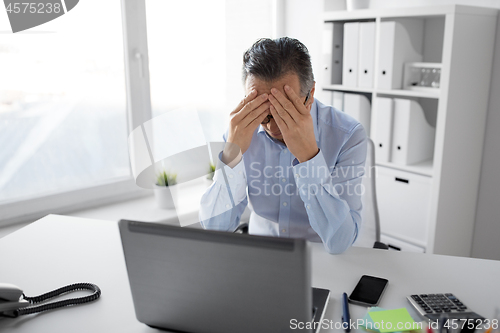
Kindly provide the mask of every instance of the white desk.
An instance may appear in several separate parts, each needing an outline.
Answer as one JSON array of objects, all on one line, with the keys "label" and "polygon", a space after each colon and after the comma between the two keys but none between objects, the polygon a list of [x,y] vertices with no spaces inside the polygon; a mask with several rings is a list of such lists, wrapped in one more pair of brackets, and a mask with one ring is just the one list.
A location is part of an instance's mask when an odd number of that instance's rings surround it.
[{"label": "white desk", "polygon": [[[136,321],[117,224],[114,222],[50,215],[0,240],[0,280],[18,285],[29,296],[34,296],[67,284],[78,282],[89,282],[97,284],[102,290],[102,296],[97,302],[12,319],[0,318],[0,332],[73,332],[153,332],[157,331]],[[414,319],[419,319],[405,299],[406,295],[416,293],[453,292],[473,310],[484,316],[491,318],[495,306],[500,306],[500,288],[498,282],[500,275],[500,262],[496,261],[357,248],[352,248],[342,255],[329,255],[320,244],[312,244],[313,286],[330,289],[332,294],[325,318],[339,322],[341,315],[340,297],[342,292],[351,292],[362,273],[389,278],[389,285],[380,304],[381,307],[390,308],[407,307]],[[367,310],[363,307],[350,305],[352,319],[361,318]]]}]

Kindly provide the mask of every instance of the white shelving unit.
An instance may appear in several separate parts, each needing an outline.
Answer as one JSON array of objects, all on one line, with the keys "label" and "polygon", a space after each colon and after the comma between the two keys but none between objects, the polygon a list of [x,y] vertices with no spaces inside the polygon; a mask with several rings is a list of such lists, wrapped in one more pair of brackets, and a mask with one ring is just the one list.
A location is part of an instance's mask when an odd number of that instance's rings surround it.
[{"label": "white shelving unit", "polygon": [[[375,22],[375,40],[374,79],[372,88],[347,87],[341,84],[323,85],[322,90],[370,94],[373,102],[375,97],[402,98],[416,100],[422,106],[427,120],[436,130],[433,158],[413,165],[403,165],[387,162],[377,164],[378,171],[385,176],[377,178],[379,208],[381,213],[381,230],[386,239],[396,239],[400,244],[408,244],[412,249],[419,248],[428,253],[465,256],[470,256],[475,218],[492,64],[498,10],[494,9],[457,5],[396,9],[325,12],[322,21],[339,23],[356,22]],[[379,69],[381,23],[406,18],[421,20],[424,26],[422,54],[423,62],[442,63],[440,88],[433,92],[396,89],[379,89],[377,85]]]}]

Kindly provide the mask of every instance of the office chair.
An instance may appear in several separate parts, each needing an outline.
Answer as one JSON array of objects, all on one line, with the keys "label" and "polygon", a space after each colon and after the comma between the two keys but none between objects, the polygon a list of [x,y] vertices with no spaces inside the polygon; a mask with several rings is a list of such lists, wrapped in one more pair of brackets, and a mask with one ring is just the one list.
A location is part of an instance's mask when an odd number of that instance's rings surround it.
[{"label": "office chair", "polygon": [[373,141],[369,138],[367,138],[367,153],[365,167],[365,174],[363,177],[362,183],[364,191],[362,198],[362,202],[363,208],[361,213],[362,219],[361,227],[359,231],[358,236],[353,246],[366,247],[370,247],[382,249],[388,249],[387,245],[380,242],[380,219],[379,215],[376,191],[375,148]]},{"label": "office chair", "polygon": [[234,233],[239,233],[248,234],[248,228],[249,226],[247,222],[239,224],[237,228],[235,229]]},{"label": "office chair", "polygon": [[[380,241],[380,221],[376,195],[375,168],[375,147],[373,141],[368,137],[367,142],[366,170],[362,183],[364,189],[364,193],[362,197],[362,203],[363,207],[362,214],[362,224],[357,238],[353,245],[361,247],[371,247],[381,249],[388,249],[388,246]],[[233,231],[236,233],[248,233],[248,223],[242,223]]]}]

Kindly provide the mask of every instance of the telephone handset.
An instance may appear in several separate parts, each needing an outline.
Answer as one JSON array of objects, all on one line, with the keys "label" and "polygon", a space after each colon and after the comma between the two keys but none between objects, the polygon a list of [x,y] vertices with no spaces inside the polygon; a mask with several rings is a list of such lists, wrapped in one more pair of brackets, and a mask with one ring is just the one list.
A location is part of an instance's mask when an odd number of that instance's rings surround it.
[{"label": "telephone handset", "polygon": [[[34,297],[27,297],[20,288],[12,284],[0,283],[0,316],[6,317],[15,318],[21,315],[26,315],[62,307],[81,304],[97,300],[101,294],[100,288],[96,285],[89,283],[78,283],[66,286],[50,292]],[[87,296],[67,299],[59,301],[36,305],[36,304],[45,302],[47,300],[76,290],[88,290],[93,292],[92,294]]]},{"label": "telephone handset", "polygon": [[11,284],[4,283],[0,283],[0,313],[4,312],[4,311],[16,309],[29,306],[31,304],[27,300],[21,299],[22,294],[23,296],[23,291],[15,285]]}]

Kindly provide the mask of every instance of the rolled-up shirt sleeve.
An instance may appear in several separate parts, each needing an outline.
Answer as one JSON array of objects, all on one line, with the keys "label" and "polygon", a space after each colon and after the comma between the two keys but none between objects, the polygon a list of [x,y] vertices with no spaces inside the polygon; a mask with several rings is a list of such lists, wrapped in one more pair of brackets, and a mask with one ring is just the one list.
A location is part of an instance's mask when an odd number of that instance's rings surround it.
[{"label": "rolled-up shirt sleeve", "polygon": [[311,227],[320,237],[327,251],[331,253],[341,253],[351,246],[356,239],[361,222],[361,196],[364,192],[362,182],[366,157],[366,133],[362,126],[358,125],[354,129],[342,148],[336,161],[327,161],[321,149],[316,156],[307,161],[300,163],[295,159],[292,163],[294,171],[294,177],[301,198],[304,203]]},{"label": "rolled-up shirt sleeve", "polygon": [[232,231],[238,226],[242,214],[246,207],[248,202],[246,190],[246,176],[243,158],[232,168],[222,162],[220,158],[222,154],[219,154],[218,166],[215,172],[213,184],[209,188],[202,197],[199,216],[202,227],[206,229],[225,231]]}]

